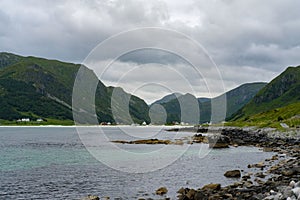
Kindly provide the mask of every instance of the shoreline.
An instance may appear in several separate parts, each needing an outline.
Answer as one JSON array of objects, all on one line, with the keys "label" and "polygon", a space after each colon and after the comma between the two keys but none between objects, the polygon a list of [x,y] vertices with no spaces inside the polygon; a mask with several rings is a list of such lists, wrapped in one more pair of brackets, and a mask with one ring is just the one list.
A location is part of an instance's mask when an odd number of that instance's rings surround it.
[{"label": "shoreline", "polygon": [[[290,191],[294,188],[289,187],[293,180],[296,184],[300,179],[300,139],[299,134],[288,137],[285,132],[278,132],[270,135],[270,132],[257,129],[245,129],[234,127],[217,127],[222,129],[221,135],[230,138],[230,145],[237,144],[237,148],[240,146],[251,146],[261,148],[265,151],[273,152],[277,154],[258,163],[249,163],[248,170],[243,171],[242,168],[232,169],[232,171],[238,170],[240,171],[239,180],[233,184],[222,186],[218,183],[208,184],[201,188],[180,188],[180,184],[178,187],[178,200],[190,200],[213,199],[228,199],[232,200],[241,199],[275,199],[275,196],[286,195],[284,194],[286,190]],[[103,125],[85,126],[78,126],[45,125],[41,126],[0,126],[0,127],[9,128],[13,127],[20,128],[26,127],[31,128],[100,128],[105,127],[114,128],[118,127],[139,128],[174,128],[176,127],[164,126],[133,126],[127,125],[107,126]],[[159,197],[158,195],[156,199],[168,199],[167,193]],[[186,129],[191,128],[195,131],[195,127],[189,127],[177,126],[176,128]],[[196,139],[203,142],[200,135],[197,129],[195,133],[198,135]],[[261,171],[257,173],[251,173],[251,169],[260,169]],[[216,126],[212,128],[216,131]]]},{"label": "shoreline", "polygon": [[43,127],[48,128],[54,127],[54,128],[58,127],[63,128],[75,128],[80,127],[78,128],[85,127],[96,127],[94,128],[101,127],[99,128],[105,127],[109,128],[120,127],[130,127],[135,128],[133,127],[142,128],[166,128],[170,127],[175,128],[188,128],[191,126],[176,126],[178,125],[173,126],[157,125],[148,125],[144,126],[142,125],[138,126],[126,125],[0,125],[0,129],[2,127],[8,128],[15,127]]},{"label": "shoreline", "polygon": [[[223,172],[225,177],[229,178],[238,178],[235,183],[223,186],[218,183],[212,183],[205,185],[201,188],[184,188],[179,186],[177,193],[178,195],[176,199],[181,200],[222,200],[226,199],[231,200],[245,199],[260,200],[278,200],[292,198],[299,199],[298,194],[293,191],[300,191],[300,138],[298,137],[293,138],[288,137],[284,134],[280,137],[276,134],[270,136],[270,133],[266,131],[256,130],[245,130],[231,127],[222,129],[220,138],[226,137],[231,141],[225,146],[236,144],[236,147],[243,146],[250,146],[260,148],[266,152],[274,152],[273,156],[257,163],[249,163],[245,171],[239,168]],[[168,190],[168,186],[158,188],[155,193],[158,197],[154,199],[170,199],[167,194]],[[194,137],[202,137],[202,134],[196,134],[200,132],[196,132]],[[199,142],[203,142],[202,138]]]},{"label": "shoreline", "polygon": [[[300,182],[300,141],[299,137],[292,138],[288,137],[278,137],[277,133],[271,136],[266,132],[256,132],[233,129],[224,129],[221,134],[229,137],[231,141],[238,141],[240,142],[239,146],[253,146],[262,148],[266,151],[273,152],[276,154],[270,158],[258,163],[248,165],[248,168],[251,172],[251,168],[258,168],[262,171],[256,173],[240,171],[240,169],[233,169],[232,171],[225,172],[224,176],[229,172],[229,174],[234,172],[233,177],[239,177],[239,179],[236,183],[222,187],[217,183],[208,184],[201,188],[196,189],[190,188],[180,188],[178,191],[178,200],[227,199],[233,200],[240,199],[262,199],[271,200],[294,198],[299,200]],[[263,179],[268,176],[270,178]]]}]

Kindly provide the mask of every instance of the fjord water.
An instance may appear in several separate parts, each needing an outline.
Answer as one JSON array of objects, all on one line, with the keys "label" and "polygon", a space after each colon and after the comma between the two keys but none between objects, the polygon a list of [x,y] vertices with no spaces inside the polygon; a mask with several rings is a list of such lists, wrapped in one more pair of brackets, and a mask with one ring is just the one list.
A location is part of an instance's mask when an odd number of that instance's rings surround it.
[{"label": "fjord water", "polygon": [[[223,176],[225,171],[235,169],[242,169],[247,170],[248,163],[256,163],[270,157],[273,153],[263,152],[257,148],[251,147],[243,147],[223,149],[208,150],[208,144],[192,144],[179,159],[167,166],[153,172],[141,173],[128,173],[114,169],[98,161],[87,151],[74,127],[0,127],[0,199],[79,199],[90,194],[102,196],[117,197],[124,199],[136,199],[140,197],[155,197],[154,193],[157,188],[164,186],[168,188],[168,196],[174,199],[179,188],[184,187],[198,188],[209,183],[220,183],[224,185],[232,183],[237,179],[229,179]],[[177,134],[165,131],[160,127],[107,127],[101,128],[105,133],[99,133],[99,128],[93,127],[81,127],[86,133],[95,134],[101,137],[105,137],[109,140],[128,140],[144,138],[175,139],[173,137],[179,138],[193,134],[184,132]],[[155,151],[157,147],[162,149],[164,145],[135,145],[125,144],[118,147],[137,153],[141,153]],[[161,157],[165,159],[176,151],[184,150],[186,145],[176,145]],[[140,165],[148,158],[146,153],[145,156],[133,161]],[[124,162],[124,158],[110,156],[114,162]],[[106,149],[105,154],[114,155],[114,149]],[[201,157],[201,151],[209,154]]]}]

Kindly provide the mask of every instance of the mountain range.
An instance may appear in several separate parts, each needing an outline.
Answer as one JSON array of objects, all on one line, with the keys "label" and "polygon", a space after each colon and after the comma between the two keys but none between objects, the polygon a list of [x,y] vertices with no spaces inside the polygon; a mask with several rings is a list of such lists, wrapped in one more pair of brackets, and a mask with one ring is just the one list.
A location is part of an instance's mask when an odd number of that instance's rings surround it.
[{"label": "mountain range", "polygon": [[[0,53],[0,123],[14,123],[18,119],[42,120],[44,124],[73,124],[73,117],[82,112],[89,112],[72,107],[72,96],[74,83],[78,70],[81,68],[98,82],[95,95],[95,110],[97,122],[126,124],[147,122],[145,123],[155,122],[159,123],[163,122],[170,123],[185,121],[193,124],[209,122],[218,122],[222,117],[228,121],[247,122],[253,121],[264,116],[270,116],[266,113],[271,112],[277,109],[281,114],[276,120],[286,120],[299,115],[298,111],[300,99],[300,67],[289,67],[282,73],[269,83],[265,83],[261,82],[244,84],[221,95],[212,99],[203,97],[197,98],[190,94],[173,93],[166,96],[150,105],[147,105],[143,99],[125,92],[122,88],[116,88],[109,86],[105,86],[96,76],[93,71],[82,65],[34,57],[30,56],[26,57],[8,53]],[[113,115],[112,102],[112,94],[117,91],[118,101],[113,101],[114,108],[118,109],[118,114]],[[95,124],[87,117],[78,122],[84,124]],[[82,105],[86,96],[88,91],[82,90]],[[218,109],[224,111],[224,116],[218,118]],[[287,116],[283,114],[286,107],[290,114]],[[123,107],[129,101],[129,106],[128,110]],[[217,114],[210,114],[217,109]],[[184,104],[184,113],[181,108]],[[158,122],[153,118],[159,118]],[[128,117],[126,113],[129,113],[130,119]]]},{"label": "mountain range", "polygon": [[[62,62],[55,60],[50,60],[41,58],[20,56],[9,53],[0,53],[0,119],[12,121],[11,120],[26,118],[34,120],[41,119],[50,123],[58,124],[73,123],[72,104],[72,97],[73,87],[77,72],[82,65]],[[99,79],[96,91],[95,100],[95,106],[98,122],[114,122],[115,120],[112,114],[111,107],[111,97],[114,87],[106,87]],[[120,95],[125,99],[130,99],[129,110],[132,119],[134,123],[141,123],[145,121],[149,123],[148,110],[148,105],[141,99],[127,93],[123,90],[118,88]],[[122,119],[122,116],[118,116],[118,122],[126,124],[131,122],[126,118]],[[86,67],[87,72],[93,74],[93,72]],[[89,121],[84,121],[81,123],[89,123]],[[124,112],[121,109],[120,113]]]},{"label": "mountain range", "polygon": [[[227,118],[237,111],[241,108],[253,98],[259,90],[263,88],[267,83],[260,82],[262,83],[250,83],[244,84],[221,95],[212,99],[208,98],[197,98],[198,104],[199,110],[199,123],[211,122],[212,105],[218,107],[222,106],[226,100],[226,106],[223,108],[226,113],[223,118]],[[164,107],[167,113],[167,123],[180,122],[181,120],[181,107],[179,102],[188,102],[187,98],[193,98],[197,99],[193,95],[189,94],[181,95],[175,94],[171,94],[153,103],[152,105],[159,104]],[[165,100],[168,99],[168,101]]]}]

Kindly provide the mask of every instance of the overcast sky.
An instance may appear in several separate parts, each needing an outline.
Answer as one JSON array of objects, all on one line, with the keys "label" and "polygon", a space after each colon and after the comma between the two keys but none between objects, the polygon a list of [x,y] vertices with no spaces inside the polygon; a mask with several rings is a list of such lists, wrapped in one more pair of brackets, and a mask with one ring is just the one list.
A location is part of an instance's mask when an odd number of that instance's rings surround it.
[{"label": "overcast sky", "polygon": [[[204,96],[215,96],[246,82],[269,81],[283,71],[287,66],[300,64],[300,0],[247,0],[243,1],[237,0],[154,0],[150,1],[126,0],[121,1],[115,0],[108,1],[104,0],[99,1],[87,0],[78,1],[74,0],[67,1],[43,0],[27,1],[0,0],[0,51],[12,52],[23,55],[31,55],[79,63],[83,63],[85,59],[96,46],[110,37],[121,32],[144,27],[157,27],[174,30],[191,38],[198,42],[215,63],[220,74],[212,72],[211,75],[195,75],[190,64],[178,55],[158,50],[143,50],[130,52],[117,58],[113,57],[117,47],[130,45],[129,40],[119,42],[106,49],[105,56],[99,56],[97,61],[98,65],[109,60],[114,61],[104,74],[99,74],[99,78],[107,85],[121,86],[128,92],[133,93],[143,98],[149,103],[171,92],[190,92],[199,97]],[[149,40],[157,46],[167,42],[170,49],[184,49],[187,57],[195,58],[199,55],[191,49],[185,47],[185,42],[175,35],[171,37],[166,41],[155,35],[143,34],[136,38],[140,41]],[[215,83],[218,87],[206,86],[207,81]],[[97,69],[91,68],[97,73]]]}]

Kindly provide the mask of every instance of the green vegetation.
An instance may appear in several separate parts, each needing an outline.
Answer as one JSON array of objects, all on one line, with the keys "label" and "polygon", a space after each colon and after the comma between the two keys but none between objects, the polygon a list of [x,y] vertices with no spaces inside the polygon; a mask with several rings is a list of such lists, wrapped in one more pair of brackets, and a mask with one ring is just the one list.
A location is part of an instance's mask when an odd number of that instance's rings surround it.
[{"label": "green vegetation", "polygon": [[[267,83],[248,83],[244,84],[217,97],[212,99],[204,98],[198,98],[199,110],[200,110],[199,123],[211,122],[211,109],[212,101],[216,107],[220,106],[224,106],[224,99],[226,99],[226,118],[230,117],[234,113],[241,108],[253,98],[259,90],[263,88]],[[178,99],[174,93],[165,97],[160,100],[156,101],[155,103],[162,105],[165,109],[167,113],[167,124],[172,124],[172,122],[181,122],[181,111],[179,101],[184,102],[188,95],[178,95]]]},{"label": "green vegetation", "polygon": [[285,129],[279,124],[284,123],[291,127],[299,127],[300,125],[300,66],[296,67],[289,67],[282,73],[274,79],[260,91],[257,94],[250,102],[237,112],[235,113],[227,124],[231,126],[249,126],[268,127],[272,127],[281,130]]},{"label": "green vegetation", "polygon": [[226,93],[227,106],[227,110],[226,117],[229,117],[236,112],[246,104],[263,88],[268,84],[263,82],[262,82],[259,82],[255,83],[250,83],[244,84]]},{"label": "green vegetation", "polygon": [[300,126],[300,102],[296,103],[293,103],[287,106],[282,107],[263,112],[249,116],[245,118],[230,122],[227,122],[226,125],[231,126],[237,126],[241,127],[248,126],[256,126],[261,128],[264,127],[269,127],[276,128],[280,130],[284,130],[283,126],[282,128],[280,124],[280,123],[284,123],[288,125],[289,127],[294,128],[298,126]]},{"label": "green vegetation", "polygon": [[172,100],[176,99],[181,96],[183,95],[179,93],[173,93],[168,95],[167,95],[160,99],[152,103],[151,105],[157,104],[161,104],[166,103]]},{"label": "green vegetation", "polygon": [[243,121],[247,120],[250,116],[263,112],[271,110],[289,105],[300,101],[300,66],[296,67],[289,67],[281,74],[274,79],[260,91],[257,94],[250,102],[232,116],[229,120],[234,121]]},{"label": "green vegetation", "polygon": [[[0,53],[0,124],[3,125],[73,125],[72,99],[73,87],[77,73],[82,65],[32,57],[24,57],[8,53]],[[292,128],[300,125],[300,92],[300,66],[296,67],[290,67],[268,84],[264,83],[251,83],[242,85],[218,97],[212,99],[202,98],[197,99],[192,94],[171,94],[155,102],[165,108],[167,116],[167,124],[181,121],[181,113],[180,102],[198,102],[200,113],[199,119],[190,119],[196,109],[191,105],[185,105],[187,110],[185,118],[194,123],[203,123],[211,121],[211,108],[212,102],[218,107],[224,106],[224,99],[226,99],[226,119],[231,121],[226,125],[237,126],[247,126],[270,127],[283,129],[279,123],[285,123]],[[112,124],[121,123],[126,124],[135,123],[150,122],[148,105],[141,99],[125,92],[122,88],[106,87],[96,76],[92,70],[82,66],[83,71],[92,79],[98,82],[95,95],[95,111],[99,122],[109,122]],[[80,93],[81,103],[80,108],[75,108],[75,116],[83,110],[90,114],[89,109],[93,108],[84,97],[90,96],[91,88],[81,88]],[[79,123],[86,124],[93,124],[96,122],[89,120],[95,116],[88,115]],[[117,110],[117,114],[113,115],[112,104]],[[17,119],[23,119],[28,117],[31,121],[27,122]],[[112,99],[112,95],[116,92],[118,93],[116,98]],[[127,109],[129,103],[129,109]]]},{"label": "green vegetation", "polygon": [[6,120],[0,119],[0,125],[7,126],[37,126],[50,125],[54,125],[69,126],[74,125],[74,121],[72,120],[61,120],[46,118],[45,121],[39,122],[35,121],[23,122],[19,122]]},{"label": "green vegetation", "polygon": [[[8,53],[0,53],[0,119],[2,119],[2,124],[13,124],[20,125],[15,120],[23,118],[30,118],[32,122],[24,122],[24,124],[62,124],[69,125],[73,124],[72,101],[72,97],[73,87],[77,72],[81,65],[77,64],[61,62],[56,60],[51,60],[33,57],[23,57]],[[114,88],[105,86],[101,81],[98,81],[95,97],[96,111],[99,122],[108,122],[115,123],[111,110],[111,94]],[[141,123],[144,121],[149,122],[148,111],[148,106],[144,101],[137,97],[131,95],[123,92],[130,100],[129,110],[134,123]],[[129,123],[127,119],[120,115],[119,123]],[[92,76],[97,77],[92,71],[86,68],[87,73]],[[82,91],[82,96],[88,95],[87,91]],[[37,119],[43,119],[43,122],[33,122]],[[120,107],[120,113],[122,113],[124,108]],[[81,123],[90,124],[88,120]]]},{"label": "green vegetation", "polygon": [[2,54],[1,52],[0,61],[0,69],[10,65],[12,65],[18,62],[19,62],[22,57],[20,56],[15,55],[10,53],[3,52]]}]

